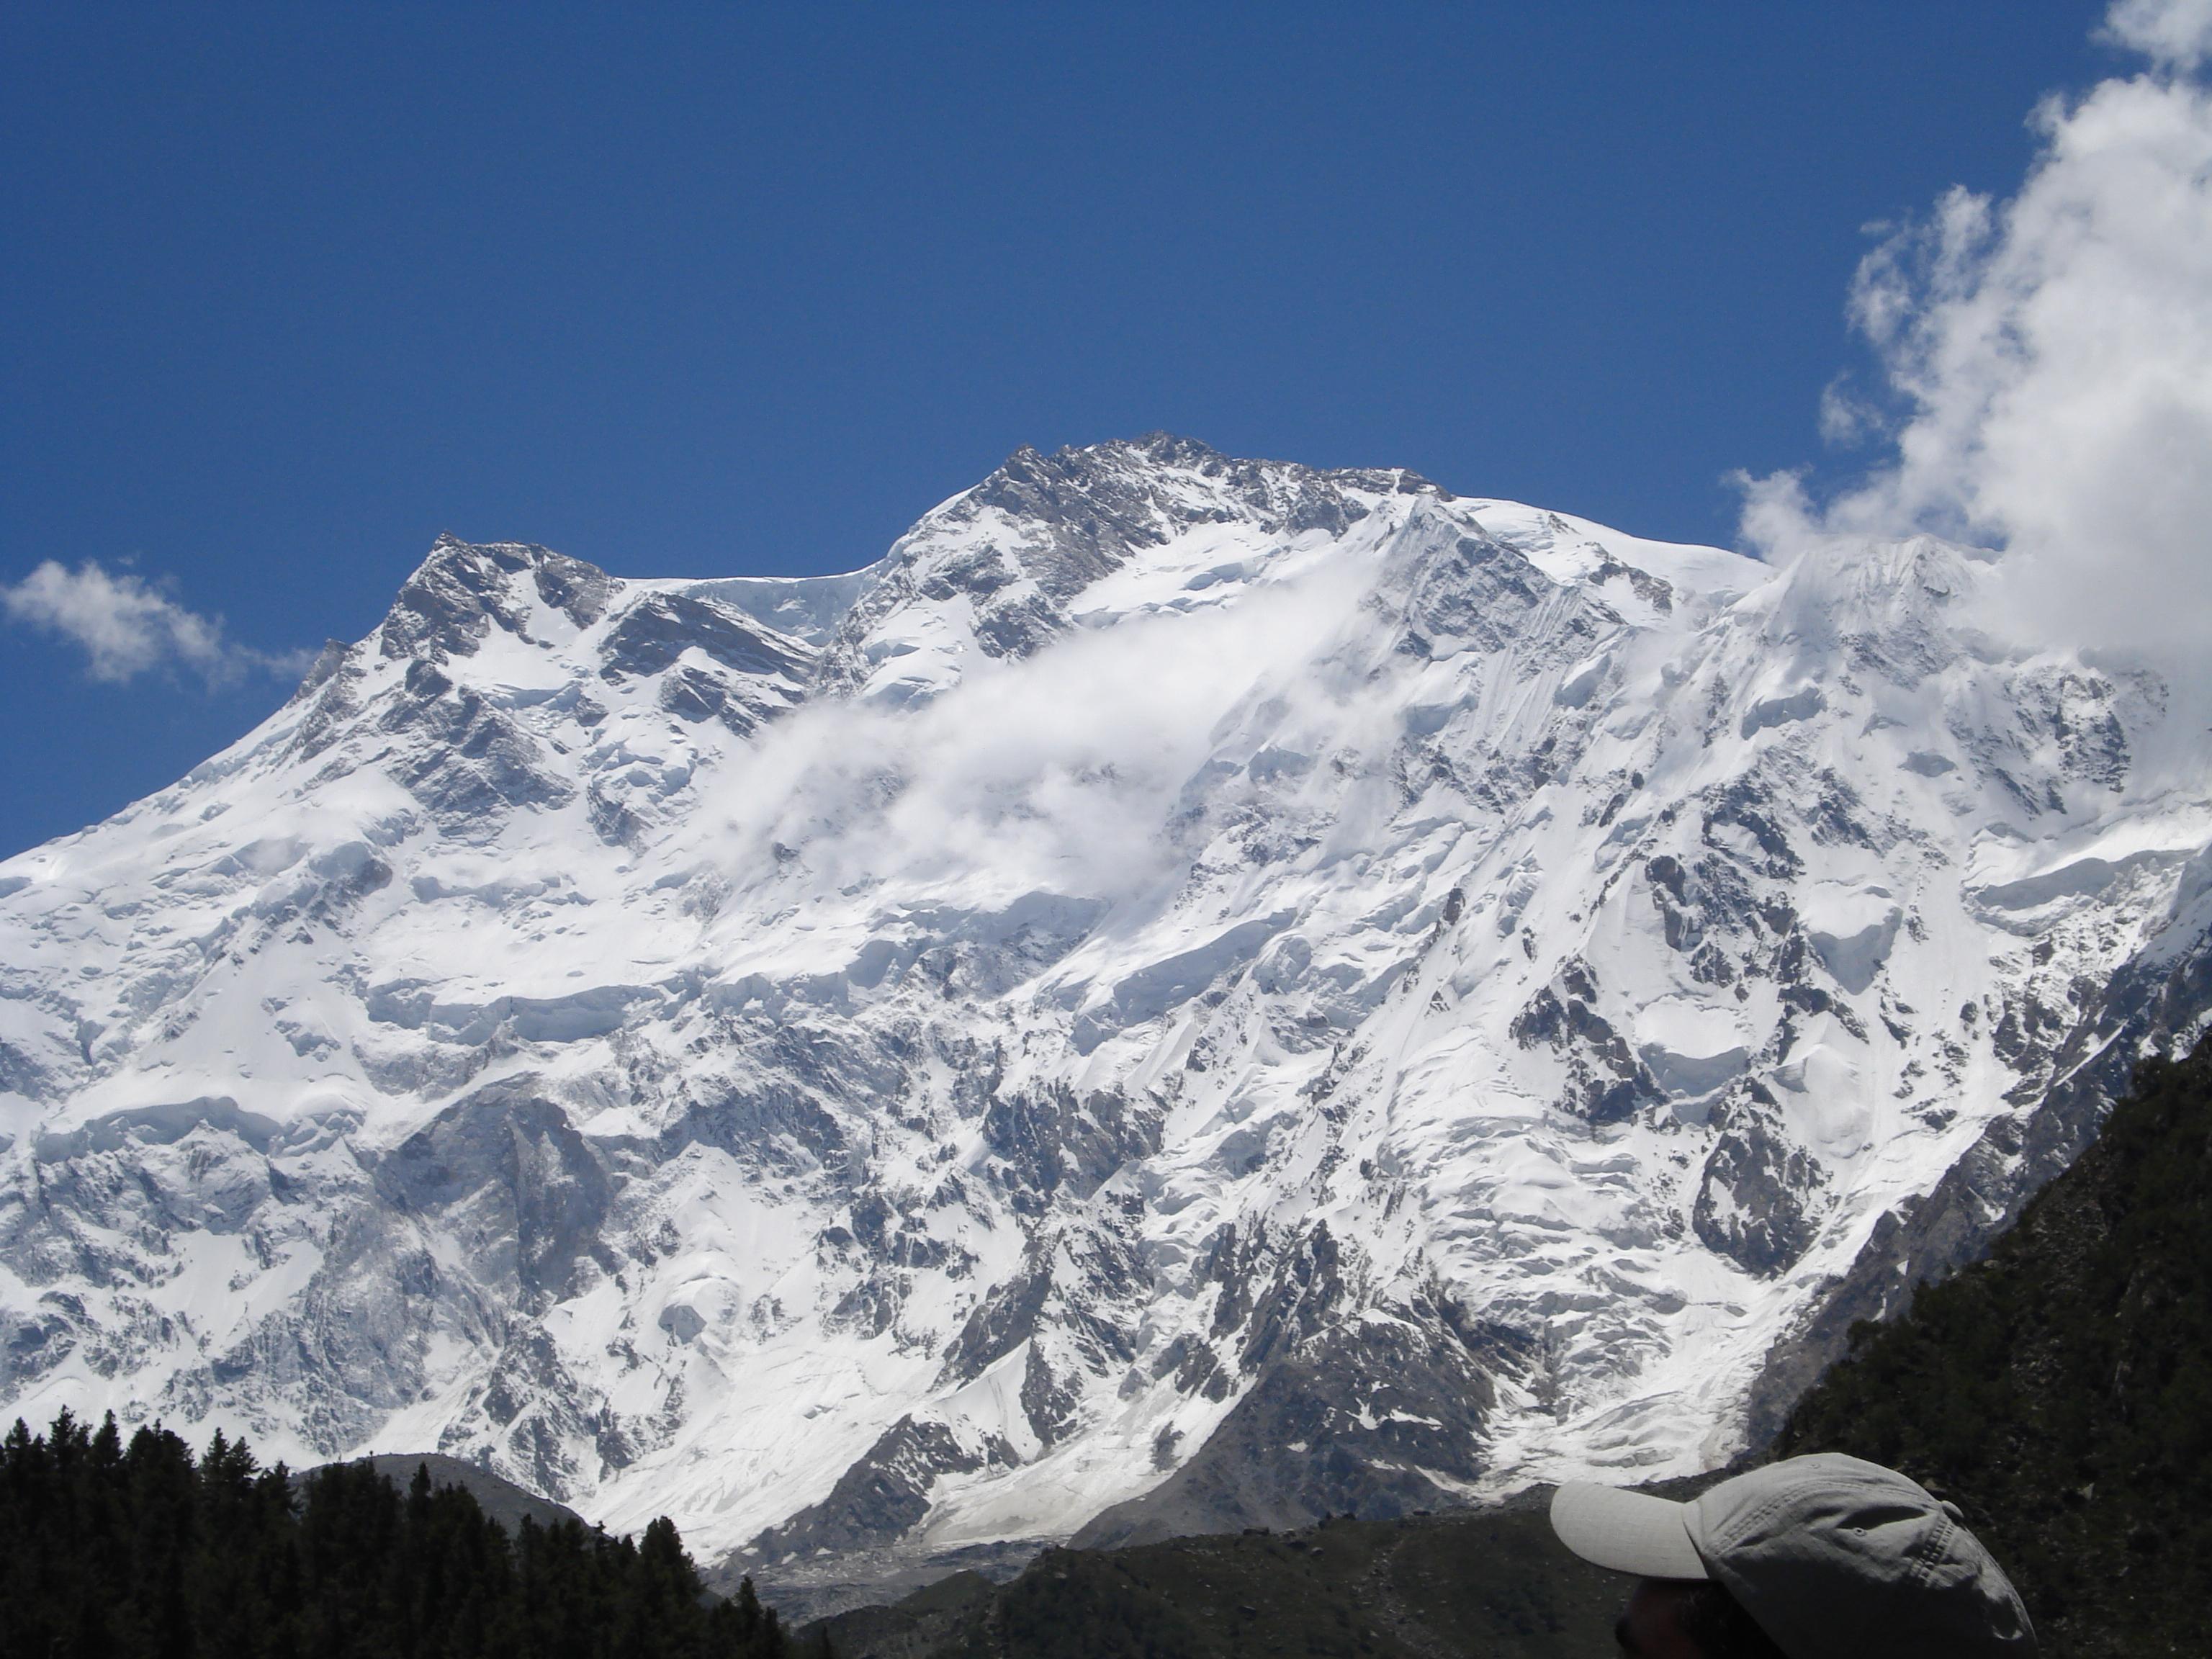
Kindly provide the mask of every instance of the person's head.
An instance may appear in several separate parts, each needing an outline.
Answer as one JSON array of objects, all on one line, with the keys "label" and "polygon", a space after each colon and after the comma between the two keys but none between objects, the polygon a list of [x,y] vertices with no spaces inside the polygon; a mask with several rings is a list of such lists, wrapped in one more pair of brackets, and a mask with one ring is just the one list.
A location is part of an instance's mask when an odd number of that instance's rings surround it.
[{"label": "person's head", "polygon": [[1720,1584],[1712,1581],[1647,1578],[1639,1581],[1615,1627],[1616,1640],[1625,1659],[1789,1659]]},{"label": "person's head", "polygon": [[1616,1632],[1629,1659],[2032,1659],[2036,1638],[2024,1608],[2005,1575],[1950,1508],[1901,1474],[1854,1458],[1827,1454],[1790,1459],[1720,1483],[1686,1504],[1589,1483],[1568,1483],[1553,1495],[1553,1528],[1572,1551],[1599,1565],[1642,1577]]}]

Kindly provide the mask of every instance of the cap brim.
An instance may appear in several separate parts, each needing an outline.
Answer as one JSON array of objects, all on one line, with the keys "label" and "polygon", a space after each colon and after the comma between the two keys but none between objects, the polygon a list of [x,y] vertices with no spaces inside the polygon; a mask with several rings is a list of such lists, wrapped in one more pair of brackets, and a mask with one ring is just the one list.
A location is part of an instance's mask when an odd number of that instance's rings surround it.
[{"label": "cap brim", "polygon": [[1646,1494],[1584,1482],[1571,1482],[1556,1490],[1550,1509],[1551,1525],[1563,1543],[1576,1554],[1601,1567],[1646,1577],[1701,1580],[1711,1577],[1692,1541],[1686,1522],[1687,1506]]}]

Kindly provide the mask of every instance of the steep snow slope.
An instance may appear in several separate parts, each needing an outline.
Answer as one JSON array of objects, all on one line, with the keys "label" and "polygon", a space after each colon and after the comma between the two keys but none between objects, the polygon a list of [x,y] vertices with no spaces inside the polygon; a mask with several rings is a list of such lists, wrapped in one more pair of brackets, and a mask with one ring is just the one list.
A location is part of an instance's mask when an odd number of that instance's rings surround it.
[{"label": "steep snow slope", "polygon": [[2191,750],[2154,678],[1995,648],[1958,620],[1998,568],[1932,541],[1818,555],[1785,570],[1442,489],[1404,472],[1317,472],[1162,438],[1012,459],[853,577],[625,582],[539,548],[441,542],[368,641],[330,651],[283,711],[167,792],[0,867],[0,1391],[12,1411],[91,1410],[246,1432],[271,1456],[439,1448],[630,1528],[659,1512],[772,1578],[1088,1528],[1092,1538],[1443,1504],[1577,1469],[1687,1472],[1732,1452],[1860,1314],[1964,1255],[2079,1146],[2136,1050],[2202,1024],[2212,806],[2202,774],[2142,757]]}]

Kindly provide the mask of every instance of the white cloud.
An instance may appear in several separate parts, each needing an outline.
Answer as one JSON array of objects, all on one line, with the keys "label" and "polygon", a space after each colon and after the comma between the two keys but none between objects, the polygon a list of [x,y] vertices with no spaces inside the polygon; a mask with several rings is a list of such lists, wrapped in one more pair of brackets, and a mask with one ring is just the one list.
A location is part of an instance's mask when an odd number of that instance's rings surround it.
[{"label": "white cloud", "polygon": [[2212,0],[2122,0],[2107,16],[2106,37],[2151,58],[2148,71],[2105,81],[2077,101],[2048,100],[2034,115],[2042,148],[2019,193],[2002,202],[1954,188],[1924,222],[1893,234],[1863,261],[1850,294],[1850,317],[1878,356],[1896,403],[1887,459],[1852,489],[1816,502],[1794,474],[1749,482],[1743,531],[1762,550],[1784,556],[1809,537],[1893,537],[1924,529],[2002,549],[2007,630],[2027,641],[2197,655],[2203,617],[2212,614],[2212,94],[2195,73],[2212,55]]},{"label": "white cloud", "polygon": [[120,684],[156,669],[181,667],[194,672],[211,684],[232,682],[251,671],[294,672],[298,665],[291,655],[272,657],[226,640],[221,618],[201,616],[161,593],[134,573],[110,571],[94,561],[71,570],[49,559],[12,586],[0,586],[0,606],[11,620],[65,638],[86,652],[88,674],[96,681]]},{"label": "white cloud", "polygon": [[1352,620],[1368,570],[1355,560],[1331,560],[1298,577],[1274,580],[1212,609],[1127,618],[1104,630],[1076,630],[1025,659],[970,660],[958,683],[918,708],[865,700],[815,702],[767,731],[713,832],[714,855],[732,870],[775,867],[769,844],[805,849],[805,883],[823,897],[875,886],[885,902],[937,902],[988,910],[1036,890],[1130,902],[1174,891],[1187,854],[1159,836],[1193,775],[1217,750],[1275,741],[1312,753],[1357,740],[1346,724],[1370,666],[1332,667],[1331,653]]},{"label": "white cloud", "polygon": [[2141,52],[2162,66],[2193,71],[2212,56],[2212,0],[2117,0],[2108,15],[2103,33],[2112,42]]}]

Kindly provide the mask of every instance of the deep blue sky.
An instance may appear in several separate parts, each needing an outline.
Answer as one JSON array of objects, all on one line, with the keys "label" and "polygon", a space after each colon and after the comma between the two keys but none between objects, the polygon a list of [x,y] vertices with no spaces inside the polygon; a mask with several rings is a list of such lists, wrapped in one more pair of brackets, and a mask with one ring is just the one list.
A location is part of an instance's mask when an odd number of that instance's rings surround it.
[{"label": "deep blue sky", "polygon": [[[1722,476],[1819,461],[1818,393],[1853,356],[1841,305],[1869,222],[1923,210],[1949,183],[2008,191],[2032,152],[2023,119],[2039,94],[2110,73],[2116,60],[2087,40],[2100,7],[2053,0],[1330,7],[1124,3],[1104,6],[6,7],[0,31],[0,584],[51,558],[131,568],[268,652],[363,635],[437,532],[539,541],[629,574],[813,572],[866,563],[911,520],[1026,442],[1048,448],[1167,427],[1239,453],[1413,467],[1461,491],[1529,499],[1664,538],[1731,541],[1735,505]],[[168,781],[250,726],[289,689],[265,677],[212,692],[187,672],[94,686],[73,647],[0,623],[0,855],[80,825]]]}]

